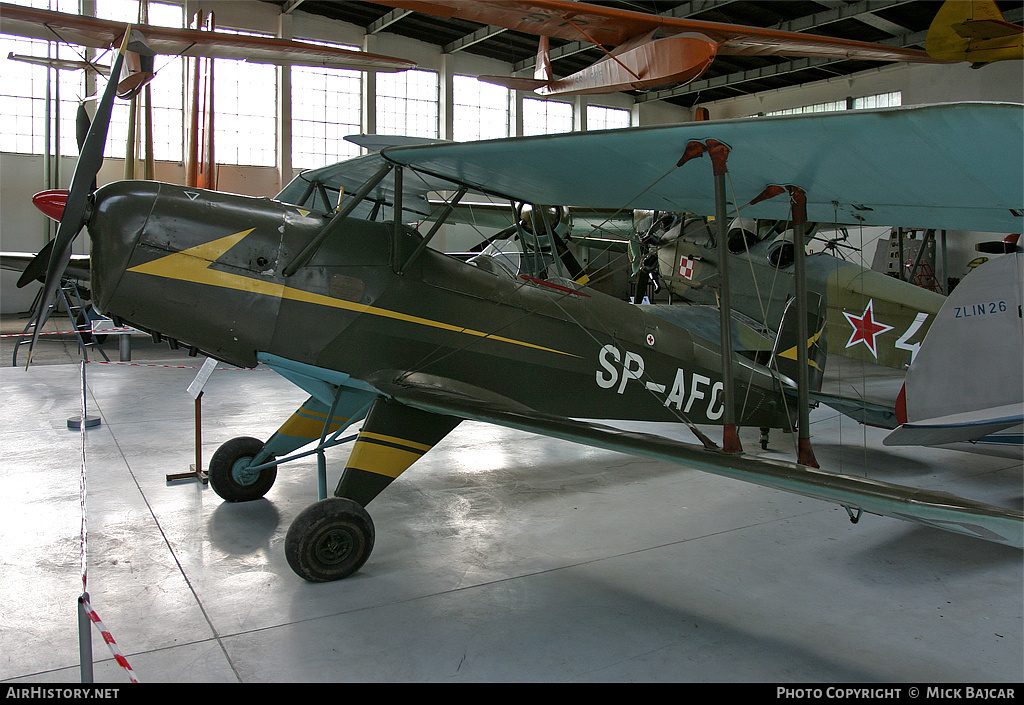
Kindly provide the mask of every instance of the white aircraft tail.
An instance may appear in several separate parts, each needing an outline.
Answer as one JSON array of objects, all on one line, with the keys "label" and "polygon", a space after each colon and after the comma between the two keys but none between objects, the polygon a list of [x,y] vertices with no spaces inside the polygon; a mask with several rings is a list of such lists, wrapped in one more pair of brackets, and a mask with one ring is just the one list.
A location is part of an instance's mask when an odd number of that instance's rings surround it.
[{"label": "white aircraft tail", "polygon": [[1014,253],[996,257],[975,268],[951,293],[940,310],[908,371],[897,405],[897,417],[901,425],[884,440],[885,445],[932,445],[975,440],[1024,423],[1024,325],[1022,321],[1022,301],[1024,297],[1024,254]]},{"label": "white aircraft tail", "polygon": [[549,52],[549,38],[546,36],[541,36],[539,40],[538,52],[536,57],[534,78],[538,80],[549,82],[553,80],[553,72]]}]

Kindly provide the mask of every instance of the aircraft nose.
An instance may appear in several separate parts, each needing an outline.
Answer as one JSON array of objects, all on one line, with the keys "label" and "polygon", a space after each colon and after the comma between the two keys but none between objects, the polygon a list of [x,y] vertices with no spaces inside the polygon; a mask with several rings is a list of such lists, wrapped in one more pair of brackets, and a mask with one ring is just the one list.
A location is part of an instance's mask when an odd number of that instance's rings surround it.
[{"label": "aircraft nose", "polygon": [[40,192],[34,195],[32,200],[37,209],[44,213],[46,216],[59,223],[63,215],[68,196],[68,190],[58,189],[56,190],[48,190]]},{"label": "aircraft nose", "polygon": [[94,193],[91,215],[87,224],[91,243],[91,280],[94,304],[100,311],[104,310],[128,265],[160,190],[160,184],[156,182],[140,181],[122,181],[103,186]]}]

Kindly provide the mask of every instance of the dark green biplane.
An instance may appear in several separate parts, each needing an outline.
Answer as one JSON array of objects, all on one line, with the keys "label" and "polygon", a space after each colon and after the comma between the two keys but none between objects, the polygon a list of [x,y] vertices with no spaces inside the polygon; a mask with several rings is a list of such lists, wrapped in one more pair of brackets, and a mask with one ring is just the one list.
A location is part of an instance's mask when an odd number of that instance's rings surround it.
[{"label": "dark green biplane", "polygon": [[[951,106],[813,117],[745,120],[471,143],[389,148],[334,170],[363,184],[347,190],[340,204],[326,194],[342,185],[302,177],[277,199],[253,198],[153,182],[117,182],[88,193],[100,161],[112,94],[106,91],[76,171],[48,264],[43,301],[52,297],[76,234],[87,225],[92,242],[92,285],[96,306],[111,317],[237,366],[267,365],[309,393],[309,398],[266,443],[246,437],[227,441],[209,462],[210,484],[226,501],[254,500],[269,491],[280,464],[298,455],[318,454],[341,441],[345,428],[362,421],[336,491],[301,512],[288,531],[285,551],[294,571],[309,581],[337,580],[357,571],[372,551],[375,530],[365,506],[465,418],[674,462],[843,505],[851,511],[893,516],[1015,546],[1022,545],[1022,512],[818,469],[810,453],[796,465],[745,454],[735,441],[736,425],[793,430],[807,439],[805,387],[818,382],[824,359],[815,307],[803,305],[782,327],[793,335],[760,360],[736,354],[729,338],[717,342],[693,333],[682,322],[603,294],[560,272],[557,242],[546,260],[538,247],[516,272],[484,254],[465,262],[429,248],[441,218],[423,234],[406,224],[422,217],[423,192],[447,191],[453,205],[467,192],[486,193],[522,203],[714,213],[727,204],[707,159],[682,159],[702,153],[716,140],[729,146],[728,171],[735,193],[755,195],[769,182],[799,185],[806,193],[806,219],[821,220],[820,211],[866,214],[881,223],[919,218],[922,226],[1002,230],[1006,220],[1019,224],[1020,182],[996,185],[989,167],[955,174],[957,198],[926,207],[920,188],[905,197],[882,177],[867,183],[853,176],[867,155],[893,176],[914,162],[914,174],[948,171],[945,154],[934,154],[934,143],[954,143],[969,129],[1021,140],[1021,112],[1008,106]],[[697,432],[695,444],[595,424],[593,418],[681,423]],[[750,208],[750,217],[786,218],[793,199],[769,199]],[[721,424],[726,430],[721,448],[696,428]],[[995,164],[975,151],[969,163]]]}]

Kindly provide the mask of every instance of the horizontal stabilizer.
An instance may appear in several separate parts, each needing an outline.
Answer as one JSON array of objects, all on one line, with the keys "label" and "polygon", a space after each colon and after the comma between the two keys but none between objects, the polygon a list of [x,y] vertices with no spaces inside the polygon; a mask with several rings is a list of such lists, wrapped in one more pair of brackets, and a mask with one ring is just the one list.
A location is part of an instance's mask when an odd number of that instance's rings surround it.
[{"label": "horizontal stabilizer", "polygon": [[1018,403],[999,407],[985,409],[984,413],[978,412],[968,412],[903,424],[898,427],[883,440],[883,444],[888,446],[911,445],[938,445],[950,443],[970,441],[1007,429],[1024,422],[1024,416]]},{"label": "horizontal stabilizer", "polygon": [[426,411],[480,421],[615,451],[673,462],[727,477],[823,500],[866,512],[897,518],[1024,549],[1024,513],[1017,510],[994,506],[948,494],[833,473],[805,466],[743,454],[730,454],[707,450],[700,446],[650,434],[621,430],[598,424],[544,414],[495,399],[478,399],[466,394],[452,393],[436,380],[417,381],[418,375],[412,374],[384,386],[383,392],[408,405]]},{"label": "horizontal stabilizer", "polygon": [[996,20],[975,20],[952,26],[954,30],[959,36],[969,39],[989,39],[1001,37],[1008,37],[1020,35],[1021,27],[1008,22]]},{"label": "horizontal stabilizer", "polygon": [[808,397],[813,401],[821,403],[865,425],[888,429],[895,429],[898,424],[896,412],[894,407],[874,403],[859,399],[841,396],[827,393],[811,391]]}]

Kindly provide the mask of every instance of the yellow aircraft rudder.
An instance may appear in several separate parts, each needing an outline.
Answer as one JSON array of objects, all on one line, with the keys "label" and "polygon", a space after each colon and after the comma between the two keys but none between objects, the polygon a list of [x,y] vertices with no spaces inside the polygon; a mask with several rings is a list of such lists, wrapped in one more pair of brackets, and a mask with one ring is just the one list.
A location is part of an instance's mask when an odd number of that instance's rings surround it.
[{"label": "yellow aircraft rudder", "polygon": [[974,68],[999,60],[1024,59],[1024,28],[1006,21],[993,0],[946,0],[936,14],[928,30],[925,46],[927,53],[935,59],[954,61],[970,61]]}]

